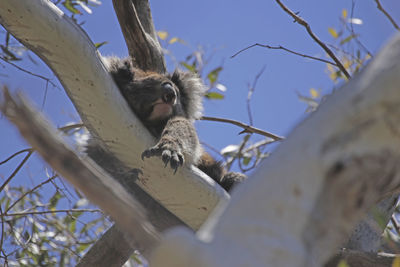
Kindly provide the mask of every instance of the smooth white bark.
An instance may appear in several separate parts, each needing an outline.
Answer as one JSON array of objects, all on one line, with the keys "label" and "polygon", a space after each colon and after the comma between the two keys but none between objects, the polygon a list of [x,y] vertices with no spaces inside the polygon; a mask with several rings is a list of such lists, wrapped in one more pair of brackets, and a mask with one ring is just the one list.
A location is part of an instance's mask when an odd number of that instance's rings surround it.
[{"label": "smooth white bark", "polygon": [[183,168],[174,175],[172,170],[165,168],[162,162],[158,159],[151,159],[141,160],[140,155],[147,148],[153,145],[155,141],[132,113],[123,99],[101,61],[100,56],[88,36],[71,20],[49,1],[43,0],[0,0],[0,23],[15,37],[45,61],[58,77],[72,101],[86,126],[98,137],[103,140],[110,151],[129,168],[143,170],[137,182],[142,188],[183,221],[194,229],[198,229],[219,201],[227,201],[229,196],[207,176],[195,168]]},{"label": "smooth white bark", "polygon": [[183,229],[176,229],[169,233],[161,246],[155,252],[151,266],[321,266],[337,249],[370,207],[389,192],[398,189],[400,180],[400,33],[375,58],[364,70],[332,95],[319,109],[297,127],[280,146],[245,183],[241,185],[233,192],[231,201],[222,215],[213,217],[198,233],[197,237]]}]

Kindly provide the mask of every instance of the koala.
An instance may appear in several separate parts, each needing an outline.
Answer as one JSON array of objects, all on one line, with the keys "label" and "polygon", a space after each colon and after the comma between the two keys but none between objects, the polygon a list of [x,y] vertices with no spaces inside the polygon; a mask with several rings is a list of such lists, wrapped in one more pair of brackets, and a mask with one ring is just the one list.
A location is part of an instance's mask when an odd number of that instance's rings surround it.
[{"label": "koala", "polygon": [[221,164],[213,159],[210,155],[202,150],[193,122],[201,117],[202,111],[202,99],[204,95],[204,86],[199,77],[194,73],[177,70],[172,74],[163,75],[152,72],[145,72],[133,66],[130,58],[122,59],[115,57],[106,58],[106,65],[121,93],[131,109],[149,131],[158,141],[154,146],[147,149],[142,153],[142,159],[156,156],[161,158],[165,165],[169,165],[175,171],[184,164],[193,164],[213,179],[226,190],[230,191],[234,185],[242,181],[246,178],[243,174],[225,171]]}]

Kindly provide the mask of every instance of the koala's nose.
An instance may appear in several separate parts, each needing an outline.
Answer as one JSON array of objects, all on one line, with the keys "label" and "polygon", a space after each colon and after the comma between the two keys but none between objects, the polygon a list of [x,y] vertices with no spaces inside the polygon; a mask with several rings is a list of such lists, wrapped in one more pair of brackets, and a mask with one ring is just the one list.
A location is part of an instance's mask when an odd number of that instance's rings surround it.
[{"label": "koala's nose", "polygon": [[164,91],[162,96],[162,100],[166,103],[174,103],[175,100],[177,96],[176,93],[171,84],[167,83],[166,83],[162,85]]}]

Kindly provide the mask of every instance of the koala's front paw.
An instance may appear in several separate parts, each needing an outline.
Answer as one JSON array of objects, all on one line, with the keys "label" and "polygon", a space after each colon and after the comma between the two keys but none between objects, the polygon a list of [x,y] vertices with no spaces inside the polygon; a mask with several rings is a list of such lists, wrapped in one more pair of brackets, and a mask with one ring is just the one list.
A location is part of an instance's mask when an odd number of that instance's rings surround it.
[{"label": "koala's front paw", "polygon": [[182,166],[184,162],[184,157],[179,148],[176,144],[172,143],[158,143],[158,144],[144,151],[141,156],[143,161],[145,157],[148,158],[154,156],[161,156],[162,159],[166,167],[167,166],[169,162],[171,167],[173,169],[175,174],[178,168],[178,167]]}]

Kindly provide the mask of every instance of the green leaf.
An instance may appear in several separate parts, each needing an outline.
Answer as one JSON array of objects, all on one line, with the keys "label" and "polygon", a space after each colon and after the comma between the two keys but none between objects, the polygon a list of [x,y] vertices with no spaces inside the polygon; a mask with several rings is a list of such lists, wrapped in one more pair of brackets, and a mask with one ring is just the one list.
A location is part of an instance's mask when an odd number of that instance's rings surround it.
[{"label": "green leaf", "polygon": [[196,73],[196,69],[195,64],[191,65],[187,64],[189,63],[184,62],[180,62],[180,64],[188,70],[194,73]]},{"label": "green leaf", "polygon": [[75,233],[76,229],[76,221],[78,220],[72,220],[68,227],[68,228],[70,232],[71,233]]},{"label": "green leaf", "polygon": [[355,34],[351,34],[351,35],[347,37],[340,42],[340,45],[342,45],[350,41],[354,38],[358,36]]},{"label": "green leaf", "polygon": [[207,76],[207,77],[209,80],[211,84],[213,84],[217,81],[219,73],[220,73],[220,70],[221,72],[223,68],[221,67],[219,67],[215,69],[210,72]]},{"label": "green leaf", "polygon": [[251,157],[243,157],[243,159],[242,163],[246,166],[250,163],[251,159]]},{"label": "green leaf", "polygon": [[343,9],[342,12],[342,16],[345,20],[347,17],[348,13],[346,9]]},{"label": "green leaf", "polygon": [[79,10],[75,8],[75,6],[76,4],[69,0],[66,1],[62,3],[67,10],[74,14],[82,14]]},{"label": "green leaf", "polygon": [[209,92],[205,94],[205,97],[209,99],[214,99],[219,100],[224,99],[224,95],[221,94],[216,92]]},{"label": "green leaf", "polygon": [[335,29],[330,27],[328,29],[329,32],[335,39],[339,37],[339,35]]},{"label": "green leaf", "polygon": [[79,253],[84,251],[88,248],[90,247],[88,246],[92,245],[88,243],[86,244],[80,244],[77,248],[77,252]]},{"label": "green leaf", "polygon": [[58,202],[61,198],[62,197],[60,193],[57,190],[56,192],[51,198],[49,201],[49,207],[51,210],[55,209]]},{"label": "green leaf", "polygon": [[109,42],[105,41],[100,43],[95,43],[95,48],[98,49],[102,46],[108,43]]},{"label": "green leaf", "polygon": [[157,33],[158,37],[162,40],[166,40],[168,36],[169,35],[167,31],[158,31]]}]

